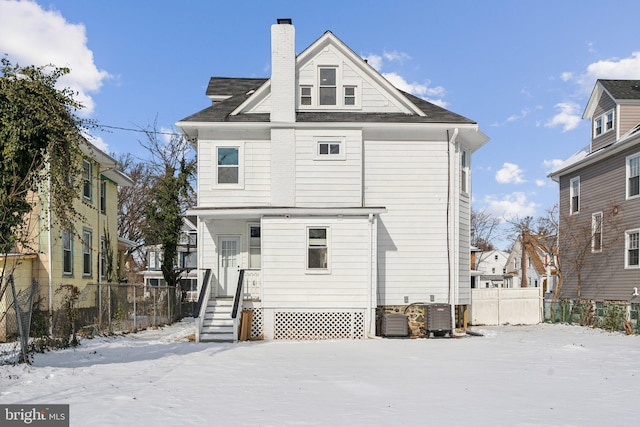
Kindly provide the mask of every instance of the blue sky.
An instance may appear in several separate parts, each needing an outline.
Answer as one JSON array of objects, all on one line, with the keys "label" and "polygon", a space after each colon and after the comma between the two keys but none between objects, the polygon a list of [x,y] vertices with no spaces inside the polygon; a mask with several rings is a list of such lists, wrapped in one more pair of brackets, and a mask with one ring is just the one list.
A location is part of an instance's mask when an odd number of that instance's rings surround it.
[{"label": "blue sky", "polygon": [[[640,34],[637,27],[640,5],[637,0],[595,1],[378,1],[182,1],[121,0],[99,1],[45,0],[22,2],[0,0],[0,53],[23,65],[52,63],[73,69],[65,84],[77,89],[87,108],[84,114],[109,127],[136,128],[156,122],[168,131],[175,122],[209,105],[205,90],[210,76],[243,77],[270,77],[270,26],[280,17],[292,18],[296,31],[296,48],[299,53],[329,29],[397,86],[476,121],[492,140],[474,155],[472,167],[474,207],[506,218],[542,214],[558,197],[557,185],[545,177],[556,164],[589,143],[590,124],[580,118],[597,78],[640,79]],[[129,152],[143,157],[136,131],[96,132],[96,143],[110,152]]]}]

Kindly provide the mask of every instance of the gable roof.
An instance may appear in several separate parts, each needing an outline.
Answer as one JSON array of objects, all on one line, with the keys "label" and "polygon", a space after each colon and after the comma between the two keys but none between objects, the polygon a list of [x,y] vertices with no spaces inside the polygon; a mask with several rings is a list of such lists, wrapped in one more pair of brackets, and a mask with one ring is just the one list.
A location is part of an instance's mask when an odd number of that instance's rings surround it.
[{"label": "gable roof", "polygon": [[[243,78],[211,77],[206,94],[216,100],[211,106],[181,120],[181,122],[269,122],[269,113],[250,113],[230,114],[235,110],[259,89],[270,80],[266,78]],[[400,90],[395,89],[422,111],[424,115],[396,113],[369,113],[336,111],[296,112],[296,122],[356,122],[419,123],[440,123],[477,124],[474,121],[420,98]]]},{"label": "gable roof", "polygon": [[631,101],[640,100],[640,80],[612,80],[598,79],[593,89],[584,111],[582,118],[591,119],[602,96],[605,93],[613,99],[617,104]]}]

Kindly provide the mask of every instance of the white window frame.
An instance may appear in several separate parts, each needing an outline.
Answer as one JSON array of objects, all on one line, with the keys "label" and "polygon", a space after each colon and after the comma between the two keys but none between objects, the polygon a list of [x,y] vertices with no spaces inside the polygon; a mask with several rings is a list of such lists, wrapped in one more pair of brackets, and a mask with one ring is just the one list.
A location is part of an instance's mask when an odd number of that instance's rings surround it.
[{"label": "white window frame", "polygon": [[[73,234],[72,230],[63,230],[62,233],[62,244],[61,242],[63,252],[62,265],[63,276],[73,276]],[[69,270],[65,270],[65,259],[68,254],[69,260]],[[68,242],[68,248],[67,244]]]},{"label": "white window frame", "polygon": [[93,251],[92,245],[93,243],[93,235],[92,230],[87,228],[83,228],[82,233],[82,277],[91,277],[93,273],[92,253]]},{"label": "white window frame", "polygon": [[83,162],[83,182],[82,195],[84,200],[91,202],[92,200],[92,164],[88,159],[83,159],[82,164]]},{"label": "white window frame", "polygon": [[[340,105],[338,104],[340,97],[338,96],[339,78],[339,70],[337,66],[329,66],[325,65],[318,67],[318,72],[317,76],[318,80],[318,95],[317,100],[319,106],[324,107],[334,107]],[[327,89],[328,88],[334,90],[335,102],[331,104],[322,104],[322,98],[321,94],[323,88]],[[335,73],[335,80],[333,84],[323,84],[321,75],[323,70],[333,70]]]},{"label": "white window frame", "polygon": [[469,166],[468,155],[467,151],[463,149],[460,154],[461,176],[460,188],[463,193],[469,194]]},{"label": "white window frame", "polygon": [[[612,109],[598,116],[593,119],[593,139],[600,136],[615,129],[615,117],[614,110]],[[607,120],[610,115],[611,117],[611,121]],[[610,122],[611,126],[609,128],[608,126]]]},{"label": "white window frame", "polygon": [[[299,101],[301,106],[309,106],[313,105],[313,95],[312,97],[313,86],[311,85],[300,85],[299,90],[300,88]],[[308,100],[308,103],[303,102]],[[308,94],[304,93],[308,91]]]},{"label": "white window frame", "polygon": [[[261,239],[262,230],[261,229],[261,225],[257,223],[253,224],[248,224],[248,230],[247,234],[248,238],[248,253],[249,269],[261,269],[262,260],[261,251],[262,246]],[[252,229],[256,228],[259,230],[260,234],[257,246],[254,241],[252,241]],[[252,261],[252,250],[258,249],[259,259],[259,265],[255,265]]]},{"label": "white window frame", "polygon": [[[354,107],[358,105],[358,87],[355,85],[350,85],[346,84],[342,86],[343,98],[342,96],[343,104],[344,106],[349,107]],[[348,88],[349,89],[353,90],[353,94],[347,94],[347,93]],[[347,99],[353,100],[353,103],[347,103]]]},{"label": "white window frame", "polygon": [[[580,176],[576,176],[570,180],[569,193],[569,200],[570,214],[572,215],[580,212]],[[574,197],[578,198],[577,199],[577,205],[574,211]],[[577,183],[577,190],[574,187],[576,187],[573,183]],[[576,190],[578,194],[574,194]]]},{"label": "white window frame", "polygon": [[[630,260],[630,251],[634,250],[636,251],[640,251],[640,228],[635,229],[627,230],[625,232],[625,269],[636,269],[640,268],[640,261],[636,264],[631,265],[629,262]],[[633,242],[631,238],[632,234],[636,236]]]},{"label": "white window frame", "polygon": [[[331,274],[331,229],[329,226],[315,225],[313,226],[307,226],[305,232],[306,232],[305,261],[306,274]],[[316,249],[320,249],[324,248],[326,251],[326,267],[310,267],[309,264],[310,260],[309,253],[312,248]],[[323,228],[325,231],[325,244],[322,246],[317,244],[312,246],[310,234],[311,230],[318,230]]]},{"label": "white window frame", "polygon": [[[229,144],[221,143],[214,146],[214,164],[215,168],[214,185],[217,188],[221,188],[236,189],[244,187],[244,144]],[[221,183],[218,181],[219,175],[219,166],[218,153],[220,149],[236,149],[238,153],[238,165],[236,165],[238,172],[238,183]],[[221,167],[232,167],[234,165],[225,165]]]},{"label": "white window frame", "polygon": [[[328,137],[319,137],[314,139],[315,141],[315,160],[346,160],[346,144],[344,138]],[[338,153],[332,153],[331,151],[336,145],[338,148]],[[327,148],[326,153],[323,153],[325,145]]]},{"label": "white window frame", "polygon": [[[632,178],[636,178],[640,181],[640,153],[636,153],[626,157],[625,170],[625,179],[626,183],[625,188],[625,195],[627,200],[631,199],[640,198],[640,188],[638,194],[631,195],[630,192],[631,190],[630,181]],[[634,171],[638,175],[632,175],[631,164],[632,160],[636,160],[637,164],[638,171]],[[640,182],[639,183],[639,189],[640,187]]]},{"label": "white window frame", "polygon": [[591,249],[592,253],[601,253],[603,250],[603,216],[602,212],[597,212],[592,214],[592,232]]}]

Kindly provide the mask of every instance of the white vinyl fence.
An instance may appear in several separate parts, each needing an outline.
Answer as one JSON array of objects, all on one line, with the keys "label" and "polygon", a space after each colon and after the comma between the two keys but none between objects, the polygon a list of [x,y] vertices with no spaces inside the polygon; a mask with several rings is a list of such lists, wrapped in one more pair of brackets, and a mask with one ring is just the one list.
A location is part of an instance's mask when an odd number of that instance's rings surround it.
[{"label": "white vinyl fence", "polygon": [[471,325],[503,325],[507,324],[518,325],[526,325],[537,324],[543,321],[542,312],[543,308],[540,288],[492,288],[488,289],[472,289],[471,316]]}]

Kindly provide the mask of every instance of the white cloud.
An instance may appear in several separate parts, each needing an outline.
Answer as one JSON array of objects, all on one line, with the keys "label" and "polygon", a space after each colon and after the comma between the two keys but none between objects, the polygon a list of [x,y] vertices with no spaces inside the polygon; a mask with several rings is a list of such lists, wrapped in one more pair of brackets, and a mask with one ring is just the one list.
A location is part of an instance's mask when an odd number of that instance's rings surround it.
[{"label": "white cloud", "polygon": [[109,152],[109,148],[102,138],[97,136],[88,134],[89,135],[85,135],[87,139],[90,142],[96,147],[103,152],[108,154]]},{"label": "white cloud", "polygon": [[442,86],[434,87],[429,87],[428,83],[424,84],[415,82],[411,83],[407,82],[404,78],[395,72],[388,73],[381,73],[392,85],[401,90],[412,94],[427,100],[432,103],[440,106],[444,108],[448,104],[441,98],[445,95],[445,90]]},{"label": "white cloud", "polygon": [[537,208],[538,204],[527,200],[527,198],[525,194],[521,192],[514,192],[514,193],[506,195],[499,199],[493,195],[485,196],[484,201],[486,204],[486,211],[492,215],[500,218],[504,221],[508,221],[515,218],[522,218],[526,216],[534,216]]},{"label": "white cloud", "polygon": [[[585,71],[581,73],[565,72],[561,74],[562,81],[573,81],[579,86],[580,96],[585,97],[589,96],[597,79],[640,79],[640,50],[625,58],[613,58],[601,60],[588,65]],[[589,45],[591,50],[591,43]]]},{"label": "white cloud", "polygon": [[554,182],[550,179],[546,178],[548,179],[536,179],[535,182],[536,186],[541,187],[552,187],[556,186],[555,182]]},{"label": "white cloud", "polygon": [[406,60],[412,59],[411,58],[411,56],[406,53],[402,52],[394,51],[390,52],[384,51],[383,53],[384,59],[388,60],[389,61],[397,61],[402,63]]},{"label": "white cloud", "polygon": [[567,102],[562,102],[555,105],[555,107],[561,111],[545,123],[545,127],[553,127],[562,126],[562,131],[565,132],[575,129],[579,124],[581,120],[581,116],[579,113],[580,106],[574,102],[569,101]]},{"label": "white cloud", "polygon": [[544,160],[542,164],[548,174],[556,170],[558,167],[564,163],[564,160],[558,159],[551,159],[549,160]]},{"label": "white cloud", "polygon": [[571,80],[573,77],[573,73],[569,72],[563,72],[560,77],[561,77],[562,80],[566,82],[567,81]]},{"label": "white cloud", "polygon": [[75,98],[85,106],[84,115],[92,114],[95,106],[90,94],[99,91],[105,79],[110,77],[106,71],[98,69],[94,62],[93,53],[87,46],[87,39],[84,24],[70,24],[58,11],[42,9],[37,3],[29,1],[0,1],[0,52],[8,54],[10,60],[21,65],[43,65],[52,64],[59,67],[69,67],[71,72],[60,79],[59,84],[64,87],[69,87],[79,93]]},{"label": "white cloud", "polygon": [[502,168],[496,172],[495,178],[498,183],[505,184],[520,184],[526,182],[523,177],[523,172],[518,165],[509,162],[505,162]]},{"label": "white cloud", "polygon": [[383,58],[379,55],[374,54],[370,54],[368,55],[363,57],[376,71],[380,71],[382,67],[383,63]]}]

